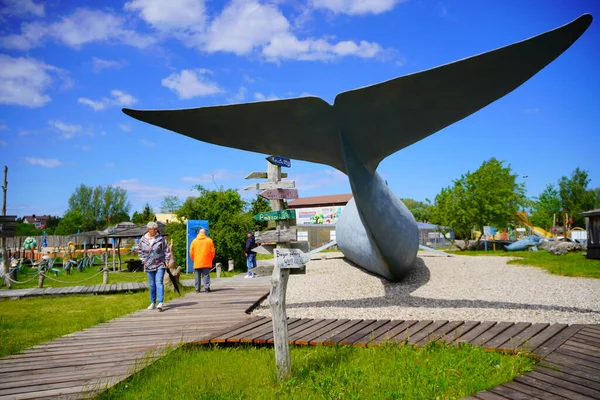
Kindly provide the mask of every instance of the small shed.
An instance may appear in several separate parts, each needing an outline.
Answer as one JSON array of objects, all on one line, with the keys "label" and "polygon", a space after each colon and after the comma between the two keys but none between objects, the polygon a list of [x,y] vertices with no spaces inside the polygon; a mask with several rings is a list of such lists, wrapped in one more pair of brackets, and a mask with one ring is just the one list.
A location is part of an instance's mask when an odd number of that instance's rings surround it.
[{"label": "small shed", "polygon": [[591,259],[596,259],[600,260],[600,209],[593,210],[581,213],[580,215],[587,218],[586,228],[587,230],[587,251],[586,258]]}]

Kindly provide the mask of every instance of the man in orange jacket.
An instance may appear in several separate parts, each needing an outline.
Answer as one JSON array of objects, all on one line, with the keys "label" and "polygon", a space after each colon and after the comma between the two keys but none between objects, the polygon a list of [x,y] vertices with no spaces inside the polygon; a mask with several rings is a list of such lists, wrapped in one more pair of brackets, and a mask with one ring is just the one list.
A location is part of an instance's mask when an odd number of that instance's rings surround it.
[{"label": "man in orange jacket", "polygon": [[190,255],[194,263],[195,283],[196,292],[199,293],[201,288],[201,277],[206,293],[210,292],[210,277],[209,273],[212,265],[215,254],[215,248],[212,239],[206,236],[206,231],[202,227],[197,236],[192,242],[190,248]]}]

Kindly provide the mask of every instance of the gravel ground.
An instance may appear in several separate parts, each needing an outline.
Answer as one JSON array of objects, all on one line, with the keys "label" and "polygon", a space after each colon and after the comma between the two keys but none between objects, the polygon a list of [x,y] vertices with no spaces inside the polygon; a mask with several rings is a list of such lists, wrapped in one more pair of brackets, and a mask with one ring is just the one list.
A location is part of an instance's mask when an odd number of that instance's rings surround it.
[{"label": "gravel ground", "polygon": [[[508,265],[509,257],[476,257],[466,256],[444,257],[419,254],[415,268],[410,276],[402,282],[392,283],[363,271],[340,257],[313,261],[307,265],[307,275],[291,275],[288,283],[286,307],[288,317],[325,318],[378,319],[486,320],[515,322],[578,323],[600,323],[600,279],[564,277],[550,274],[540,268]],[[253,312],[254,315],[270,316],[268,300]]]}]

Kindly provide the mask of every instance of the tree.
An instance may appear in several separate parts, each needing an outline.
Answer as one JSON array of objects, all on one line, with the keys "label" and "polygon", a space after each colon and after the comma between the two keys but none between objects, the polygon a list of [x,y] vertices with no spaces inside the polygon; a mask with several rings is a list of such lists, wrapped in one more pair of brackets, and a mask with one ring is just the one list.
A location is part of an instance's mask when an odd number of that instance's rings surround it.
[{"label": "tree", "polygon": [[57,235],[69,235],[77,233],[79,231],[85,231],[83,228],[85,224],[85,220],[83,215],[80,211],[76,210],[72,210],[66,212],[63,217],[60,221],[54,233]]},{"label": "tree", "polygon": [[173,240],[173,251],[175,255],[178,265],[182,267],[182,270],[185,270],[187,257],[187,232],[186,223],[177,222],[170,222],[166,225],[164,234],[168,235],[168,241]]},{"label": "tree", "polygon": [[57,216],[48,216],[46,222],[45,229],[44,229],[48,235],[50,235],[54,234],[57,227],[61,219]]},{"label": "tree", "polygon": [[15,236],[41,236],[43,233],[43,231],[37,228],[33,224],[29,223],[22,222],[18,222],[16,223],[15,232]]},{"label": "tree", "polygon": [[558,190],[554,185],[550,184],[549,183],[539,197],[533,199],[531,206],[531,216],[529,217],[529,221],[532,225],[541,227],[550,232],[554,222],[554,216],[558,217],[557,221],[560,221],[560,218],[562,210],[562,205]]},{"label": "tree", "polygon": [[[257,195],[256,198],[251,201],[248,205],[248,214],[252,217],[262,212],[266,212],[273,211],[269,200],[266,199]],[[267,228],[269,222],[261,222],[252,220],[254,221],[254,230],[259,231]]]},{"label": "tree", "polygon": [[[458,180],[454,181],[454,185],[443,189],[436,197],[434,204],[431,210],[431,222],[442,225],[451,227],[454,231],[457,238],[469,239],[472,228],[483,232],[483,226],[494,226],[498,228],[506,228],[514,223],[517,211],[526,204],[525,190],[524,185],[516,182],[517,175],[512,173],[510,166],[504,167],[502,162],[492,157],[490,160],[483,162],[479,169],[472,173],[468,172]],[[461,249],[465,250],[467,246]]]},{"label": "tree", "polygon": [[155,215],[151,206],[147,203],[146,203],[142,212],[143,213],[138,213],[136,210],[132,216],[131,221],[137,224],[146,224],[149,222],[154,220]]},{"label": "tree", "polygon": [[166,196],[163,200],[161,204],[161,212],[166,213],[173,214],[181,207],[183,203],[179,198],[178,196]]},{"label": "tree", "polygon": [[431,205],[428,199],[424,202],[419,201],[409,198],[402,198],[401,200],[411,212],[417,221],[422,222],[428,222],[430,218]]},{"label": "tree", "polygon": [[585,228],[585,219],[578,214],[593,209],[595,204],[595,195],[593,191],[586,189],[590,181],[587,171],[576,168],[572,173],[570,178],[563,176],[559,182],[559,193],[563,210],[573,218],[573,227],[580,227]]},{"label": "tree", "polygon": [[76,211],[80,213],[83,219],[80,230],[87,231],[98,229],[106,227],[110,223],[114,223],[121,222],[123,218],[128,218],[128,214],[131,207],[127,197],[127,193],[125,189],[119,187],[105,186],[98,186],[94,188],[81,184],[69,198],[69,207],[67,212]]},{"label": "tree", "polygon": [[177,212],[176,215],[181,218],[204,220],[209,220],[209,233],[214,242],[216,251],[216,260],[226,264],[228,260],[232,259],[236,265],[244,265],[244,246],[248,230],[254,227],[252,216],[243,212],[247,205],[235,189],[208,190],[197,184],[199,196],[188,198]]},{"label": "tree", "polygon": [[594,195],[594,205],[593,209],[597,209],[600,208],[600,188],[596,188],[592,190],[592,191]]}]

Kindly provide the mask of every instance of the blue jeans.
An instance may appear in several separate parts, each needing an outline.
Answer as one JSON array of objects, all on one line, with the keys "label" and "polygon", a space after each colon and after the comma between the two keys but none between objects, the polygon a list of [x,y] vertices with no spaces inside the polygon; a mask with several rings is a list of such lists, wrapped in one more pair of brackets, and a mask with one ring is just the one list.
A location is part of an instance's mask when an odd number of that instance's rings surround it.
[{"label": "blue jeans", "polygon": [[195,288],[197,292],[200,292],[201,288],[201,280],[203,281],[202,284],[205,288],[206,289],[210,290],[210,268],[203,268],[199,269],[194,269],[195,279]]},{"label": "blue jeans", "polygon": [[256,268],[257,264],[256,259],[256,253],[249,253],[247,257],[247,261],[248,275],[251,276],[252,274],[251,269]]},{"label": "blue jeans", "polygon": [[158,296],[158,303],[162,303],[164,298],[164,285],[163,280],[165,272],[165,268],[160,268],[154,271],[149,271],[147,272],[150,290],[150,302],[155,304]]}]

